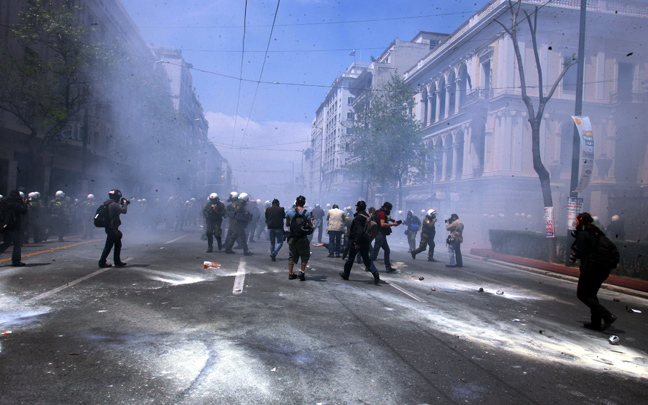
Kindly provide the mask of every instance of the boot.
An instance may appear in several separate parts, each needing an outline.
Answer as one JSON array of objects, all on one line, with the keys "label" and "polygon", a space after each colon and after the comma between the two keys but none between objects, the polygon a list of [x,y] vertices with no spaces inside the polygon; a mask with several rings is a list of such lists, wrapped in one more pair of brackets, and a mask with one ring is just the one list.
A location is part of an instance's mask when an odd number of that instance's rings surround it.
[{"label": "boot", "polygon": [[216,237],[217,245],[219,251],[222,250],[222,241],[220,237],[218,237],[217,239]]}]

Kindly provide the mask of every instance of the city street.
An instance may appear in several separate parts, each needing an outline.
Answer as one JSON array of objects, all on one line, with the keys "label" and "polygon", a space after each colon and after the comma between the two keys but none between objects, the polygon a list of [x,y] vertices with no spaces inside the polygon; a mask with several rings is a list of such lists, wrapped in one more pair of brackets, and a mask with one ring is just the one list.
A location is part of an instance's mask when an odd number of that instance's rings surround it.
[{"label": "city street", "polygon": [[[70,235],[66,241],[24,245],[23,257],[26,267],[11,267],[11,248],[0,257],[0,387],[0,404],[101,403],[174,404],[343,404],[495,403],[500,404],[644,404],[648,396],[648,299],[640,294],[602,289],[598,297],[619,319],[607,332],[594,332],[581,327],[589,318],[589,310],[575,298],[575,280],[477,259],[464,252],[464,268],[447,268],[443,233],[436,235],[438,263],[427,262],[425,252],[412,261],[400,230],[391,237],[393,265],[401,272],[386,275],[381,253],[376,263],[383,281],[378,287],[360,263],[353,266],[349,282],[340,278],[343,260],[327,257],[328,250],[314,245],[305,281],[288,279],[287,244],[272,263],[265,240],[249,244],[255,255],[208,253],[197,228],[182,233],[159,228],[154,232],[129,228],[129,216],[124,216],[122,259],[129,264],[123,268],[98,268],[97,263],[105,239],[100,228],[91,241]],[[203,269],[203,261],[217,262],[219,268]],[[608,342],[611,335],[620,337],[618,346]]]}]

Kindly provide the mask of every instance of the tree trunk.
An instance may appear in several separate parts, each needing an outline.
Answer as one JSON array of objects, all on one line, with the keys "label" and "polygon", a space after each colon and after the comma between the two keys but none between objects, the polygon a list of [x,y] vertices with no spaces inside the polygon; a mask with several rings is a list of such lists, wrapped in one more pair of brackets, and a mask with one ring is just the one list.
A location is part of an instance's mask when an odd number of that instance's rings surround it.
[{"label": "tree trunk", "polygon": [[[544,207],[553,207],[553,203],[552,199],[550,177],[549,173],[542,162],[540,151],[540,121],[535,119],[529,119],[532,131],[532,144],[533,166],[540,180],[543,199]],[[547,247],[549,255],[549,262],[554,262],[556,254],[556,244],[555,237],[547,238]]]}]

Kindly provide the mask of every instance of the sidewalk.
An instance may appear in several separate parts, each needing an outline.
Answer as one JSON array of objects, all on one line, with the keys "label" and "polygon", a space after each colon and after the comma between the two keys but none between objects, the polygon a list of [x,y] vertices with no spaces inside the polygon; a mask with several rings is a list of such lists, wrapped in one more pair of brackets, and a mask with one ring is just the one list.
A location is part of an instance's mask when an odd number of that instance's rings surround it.
[{"label": "sidewalk", "polygon": [[[580,273],[578,267],[568,267],[563,265],[536,260],[502,254],[486,249],[471,249],[470,254],[483,257],[520,265],[567,275],[571,276],[578,277]],[[626,277],[610,275],[605,284],[614,285],[648,293],[648,281]]]}]

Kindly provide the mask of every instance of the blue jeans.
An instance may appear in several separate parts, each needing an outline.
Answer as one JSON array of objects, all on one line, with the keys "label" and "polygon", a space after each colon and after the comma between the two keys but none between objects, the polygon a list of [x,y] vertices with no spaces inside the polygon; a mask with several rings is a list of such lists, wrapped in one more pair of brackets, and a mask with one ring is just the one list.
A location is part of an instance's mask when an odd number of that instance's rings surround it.
[{"label": "blue jeans", "polygon": [[462,256],[460,247],[460,243],[455,243],[457,244],[449,244],[448,247],[448,251],[450,260],[449,264],[454,266],[455,265],[459,267],[463,266],[462,260]]},{"label": "blue jeans", "polygon": [[283,229],[268,229],[270,244],[271,249],[270,250],[271,254],[276,256],[281,248],[283,244],[284,240],[284,233]]},{"label": "blue jeans", "polygon": [[370,256],[371,261],[376,261],[380,248],[384,249],[384,260],[385,266],[388,270],[391,266],[390,259],[390,248],[387,241],[387,236],[379,232],[375,239],[374,246]]},{"label": "blue jeans", "polygon": [[332,255],[340,255],[341,242],[341,238],[343,233],[343,231],[328,231],[329,239],[329,254]]}]

